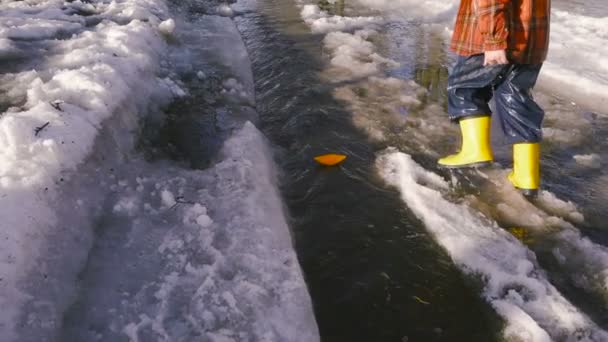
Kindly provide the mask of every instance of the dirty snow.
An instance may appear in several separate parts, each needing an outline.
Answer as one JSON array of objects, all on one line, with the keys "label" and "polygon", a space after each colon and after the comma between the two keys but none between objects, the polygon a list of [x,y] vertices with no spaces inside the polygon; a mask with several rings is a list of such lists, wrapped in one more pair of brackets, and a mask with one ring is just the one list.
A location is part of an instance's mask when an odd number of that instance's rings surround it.
[{"label": "dirty snow", "polygon": [[[183,22],[172,18],[164,0],[134,0],[94,2],[41,0],[35,1],[0,1],[0,61],[11,71],[0,75],[0,122],[0,226],[0,334],[2,341],[33,340],[94,340],[99,339],[143,341],[178,339],[186,334],[210,340],[318,341],[319,337],[308,292],[296,258],[276,184],[274,167],[265,138],[251,123],[234,123],[225,117],[223,124],[231,134],[214,168],[204,171],[191,171],[162,161],[152,165],[134,152],[144,115],[157,115],[171,100],[189,96],[189,91],[170,68],[179,67],[167,62],[168,38],[184,35]],[[217,32],[205,31],[193,33],[205,41],[220,62],[243,74],[238,80],[225,79],[226,96],[246,98],[247,107],[254,103],[246,55],[239,35],[229,18],[207,17]],[[218,7],[217,13],[226,16],[233,15],[229,6]],[[206,79],[208,70],[195,70],[201,79]],[[223,42],[212,40],[224,33]]]},{"label": "dirty snow", "polygon": [[[428,229],[464,271],[474,277],[480,277],[485,285],[483,295],[507,324],[503,333],[506,338],[518,338],[525,341],[540,341],[563,340],[588,337],[590,341],[603,341],[608,335],[561,295],[551,284],[535,260],[534,254],[508,233],[478,211],[485,203],[470,199],[461,204],[455,204],[445,199],[451,187],[437,175],[423,169],[407,155],[392,150],[380,156],[378,163],[380,172],[390,183],[400,189],[405,203],[424,222]],[[452,129],[441,107],[432,103],[425,106],[423,113],[409,114],[419,107],[426,90],[413,82],[385,76],[399,64],[378,54],[374,38],[381,34],[377,23],[355,28],[329,27],[323,42],[330,61],[323,75],[331,80],[340,79],[354,82],[335,89],[334,96],[348,104],[353,116],[354,124],[368,134],[372,140],[385,143],[403,142],[407,138],[406,148],[432,156],[438,156],[434,147],[438,135],[444,135]],[[582,290],[604,297],[608,292],[608,250],[582,236],[573,224],[584,223],[584,217],[573,203],[560,200],[550,192],[543,190],[538,201],[538,208],[532,206],[511,188],[506,189],[506,170],[499,169],[483,177],[487,179],[500,179],[500,184],[493,184],[493,191],[502,191],[494,196],[503,202],[497,203],[495,215],[504,220],[542,231],[549,229],[561,230],[553,239],[554,253],[563,257],[560,265]],[[360,0],[364,4],[385,12],[389,18],[403,16],[410,18],[423,16],[433,23],[450,21],[456,10],[457,2],[421,1],[402,0],[398,1]],[[558,104],[550,104],[548,117],[555,123],[545,129],[549,140],[574,144],[588,126],[588,122],[577,122],[575,112]],[[303,8],[301,15],[313,32],[318,32],[319,10],[313,4]],[[578,163],[585,163],[590,157],[576,157]],[[339,22],[349,20],[335,15],[332,20]],[[551,103],[546,96],[541,100]]]},{"label": "dirty snow", "polygon": [[[96,138],[105,120],[117,115],[127,115],[147,106],[148,98],[155,98],[159,103],[166,102],[170,96],[156,77],[161,56],[166,47],[164,40],[160,37],[158,24],[169,15],[163,1],[135,0],[86,4],[79,1],[66,4],[62,1],[51,0],[30,2],[1,2],[0,8],[0,57],[16,53],[29,42],[33,44],[44,44],[47,51],[43,64],[1,76],[2,88],[7,90],[0,95],[0,101],[10,107],[0,118],[0,215],[3,219],[0,235],[0,304],[3,308],[0,318],[0,331],[9,341],[14,333],[14,324],[20,313],[20,306],[28,297],[21,289],[20,282],[37,267],[47,237],[53,234],[52,228],[58,221],[49,203],[57,200],[58,187],[69,180],[64,174],[77,168],[91,152]],[[130,203],[118,204],[117,210],[129,210]],[[94,18],[96,25],[87,28]]]},{"label": "dirty snow", "polygon": [[503,318],[507,324],[504,331],[505,338],[514,338],[526,341],[578,340],[601,341],[608,339],[608,334],[600,328],[561,295],[549,282],[543,270],[539,268],[533,253],[507,232],[465,205],[452,203],[444,199],[442,193],[450,187],[441,177],[426,170],[414,162],[409,155],[389,149],[380,156],[377,163],[380,173],[387,182],[400,190],[403,201],[421,219],[440,245],[448,252],[454,261],[458,265],[467,273],[478,278],[483,284],[483,296]]},{"label": "dirty snow", "polygon": [[220,154],[222,161],[207,170],[188,170],[163,162],[151,164],[135,158],[123,170],[128,177],[122,190],[111,194],[107,201],[116,208],[124,209],[107,214],[98,229],[102,232],[86,271],[81,276],[86,283],[87,289],[68,313],[61,337],[66,341],[119,340],[129,337],[130,341],[213,340],[238,341],[319,341],[310,299],[292,243],[277,185],[276,174],[267,141],[251,123],[245,123],[225,144]]}]

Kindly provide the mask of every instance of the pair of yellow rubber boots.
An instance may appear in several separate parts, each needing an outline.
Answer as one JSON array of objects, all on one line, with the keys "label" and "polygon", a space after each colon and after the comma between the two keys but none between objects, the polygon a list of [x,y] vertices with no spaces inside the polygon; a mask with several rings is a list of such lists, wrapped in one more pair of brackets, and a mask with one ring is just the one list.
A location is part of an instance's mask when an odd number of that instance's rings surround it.
[{"label": "pair of yellow rubber boots", "polygon": [[[489,116],[483,116],[463,119],[459,121],[462,135],[462,146],[459,153],[443,158],[438,161],[439,166],[447,168],[456,168],[479,167],[491,164],[493,160],[493,156],[490,143],[490,134],[491,120]],[[513,170],[508,177],[511,183],[527,197],[533,197],[537,195],[540,184],[540,148],[538,143],[519,143],[513,145]]]}]

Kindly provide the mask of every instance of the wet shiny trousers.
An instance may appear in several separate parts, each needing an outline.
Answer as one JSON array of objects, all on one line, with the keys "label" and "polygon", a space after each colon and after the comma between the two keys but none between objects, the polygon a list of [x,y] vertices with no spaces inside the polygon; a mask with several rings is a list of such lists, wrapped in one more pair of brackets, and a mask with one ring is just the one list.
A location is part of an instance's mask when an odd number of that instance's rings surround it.
[{"label": "wet shiny trousers", "polygon": [[541,127],[544,116],[544,112],[532,97],[531,90],[535,86],[542,64],[529,65],[525,64],[510,64],[483,67],[484,55],[480,54],[466,57],[460,56],[449,77],[448,84],[448,112],[451,119],[457,121],[463,118],[488,115],[492,113],[489,103],[493,97],[496,105],[495,118],[499,120],[503,131],[509,143],[538,142],[542,139],[542,132]]}]

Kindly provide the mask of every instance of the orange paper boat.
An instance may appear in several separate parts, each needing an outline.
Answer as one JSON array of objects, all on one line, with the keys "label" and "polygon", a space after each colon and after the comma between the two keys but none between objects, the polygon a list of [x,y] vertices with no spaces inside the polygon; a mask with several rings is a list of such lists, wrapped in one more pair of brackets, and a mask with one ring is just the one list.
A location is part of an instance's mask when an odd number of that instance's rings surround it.
[{"label": "orange paper boat", "polygon": [[324,155],[318,156],[314,158],[319,164],[326,166],[335,166],[343,162],[347,157],[347,156],[339,154],[326,154]]}]

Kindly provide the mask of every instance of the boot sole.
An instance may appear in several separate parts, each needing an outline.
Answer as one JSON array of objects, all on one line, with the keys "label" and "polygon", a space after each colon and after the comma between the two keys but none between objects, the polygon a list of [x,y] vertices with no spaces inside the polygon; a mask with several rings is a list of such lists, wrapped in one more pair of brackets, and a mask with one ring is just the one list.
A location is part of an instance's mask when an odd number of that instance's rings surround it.
[{"label": "boot sole", "polygon": [[471,169],[487,167],[492,165],[494,161],[485,161],[483,162],[479,162],[467,164],[459,165],[451,165],[437,164],[439,168],[444,169],[452,169],[450,170],[459,169]]},{"label": "boot sole", "polygon": [[533,199],[537,198],[539,191],[538,189],[526,189],[516,188],[523,196],[529,199]]}]

